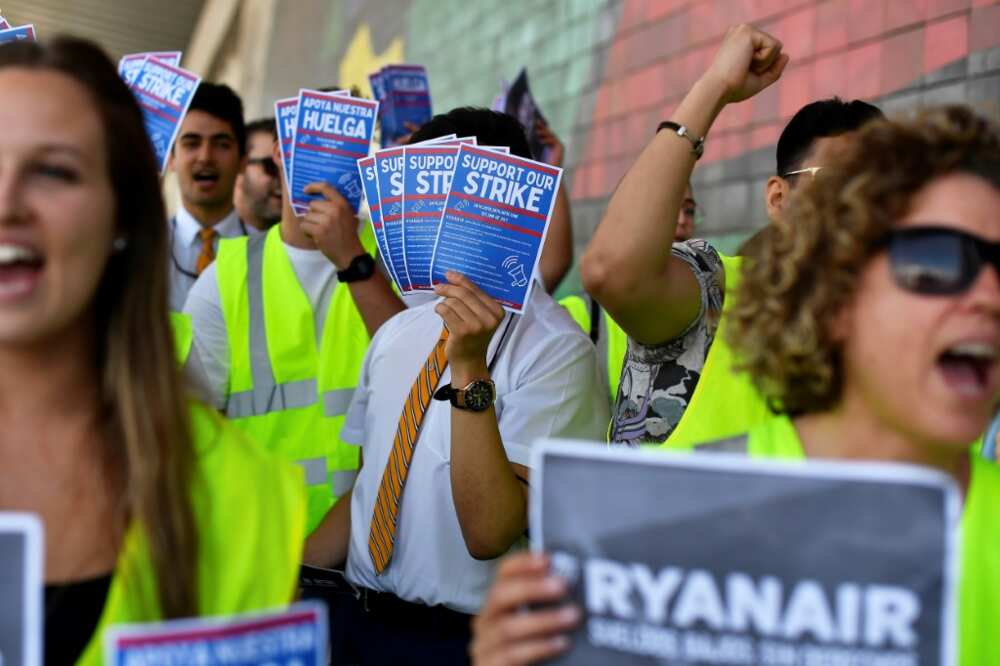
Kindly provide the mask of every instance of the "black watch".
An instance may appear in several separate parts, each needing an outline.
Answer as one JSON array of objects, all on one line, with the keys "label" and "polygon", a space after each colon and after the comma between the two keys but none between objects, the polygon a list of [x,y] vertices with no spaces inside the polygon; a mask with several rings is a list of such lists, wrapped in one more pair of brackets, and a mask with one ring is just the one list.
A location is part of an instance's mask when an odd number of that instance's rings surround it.
[{"label": "black watch", "polygon": [[366,280],[370,278],[374,275],[376,268],[376,261],[368,252],[354,257],[346,269],[337,272],[337,281],[346,283]]},{"label": "black watch", "polygon": [[490,380],[480,380],[471,381],[464,389],[455,389],[449,384],[442,387],[434,394],[434,399],[443,401],[448,400],[455,408],[476,412],[481,412],[485,411],[494,404],[496,397],[495,383]]}]

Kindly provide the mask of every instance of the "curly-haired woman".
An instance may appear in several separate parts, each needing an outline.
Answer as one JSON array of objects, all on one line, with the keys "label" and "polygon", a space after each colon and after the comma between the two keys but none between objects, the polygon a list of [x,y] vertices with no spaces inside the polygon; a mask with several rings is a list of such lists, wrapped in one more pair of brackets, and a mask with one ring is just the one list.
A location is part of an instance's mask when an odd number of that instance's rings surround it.
[{"label": "curly-haired woman", "polygon": [[[788,215],[773,227],[746,263],[731,322],[731,341],[744,366],[779,413],[741,438],[748,455],[773,458],[824,458],[907,462],[931,466],[952,475],[964,492],[959,593],[959,663],[968,666],[998,662],[993,637],[1000,611],[1000,467],[974,454],[972,444],[986,430],[1000,393],[1000,128],[957,106],[932,112],[914,121],[871,123],[852,139],[831,144],[823,156],[824,169],[793,201]],[[567,643],[561,635],[579,615],[570,607],[521,615],[515,610],[524,604],[556,600],[564,594],[539,556],[525,555],[505,563],[477,625],[474,649],[480,663],[531,663],[517,654],[551,654]]]}]

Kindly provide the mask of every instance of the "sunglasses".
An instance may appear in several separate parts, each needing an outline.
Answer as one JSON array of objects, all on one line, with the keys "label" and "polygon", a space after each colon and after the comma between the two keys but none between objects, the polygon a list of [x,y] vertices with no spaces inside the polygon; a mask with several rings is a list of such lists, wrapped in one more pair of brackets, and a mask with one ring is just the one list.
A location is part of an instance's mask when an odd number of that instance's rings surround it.
[{"label": "sunglasses", "polygon": [[791,171],[784,174],[782,177],[787,179],[789,177],[803,174],[808,173],[811,177],[815,178],[818,173],[825,168],[821,166],[814,166]]},{"label": "sunglasses", "polygon": [[258,158],[250,158],[246,161],[248,165],[258,165],[265,173],[267,175],[273,178],[277,178],[279,174],[278,167],[271,157],[262,157]]},{"label": "sunglasses", "polygon": [[893,230],[886,238],[891,269],[894,280],[900,288],[916,293],[930,295],[957,295],[970,288],[986,265],[991,264],[1000,274],[1000,242],[994,243],[950,227],[914,227]]}]

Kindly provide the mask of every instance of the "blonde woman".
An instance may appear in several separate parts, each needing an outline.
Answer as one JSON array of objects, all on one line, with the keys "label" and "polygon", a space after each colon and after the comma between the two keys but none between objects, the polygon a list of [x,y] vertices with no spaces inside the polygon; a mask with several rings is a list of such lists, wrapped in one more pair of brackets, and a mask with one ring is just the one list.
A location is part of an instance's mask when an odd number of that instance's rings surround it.
[{"label": "blonde woman", "polygon": [[21,42],[0,47],[0,351],[0,509],[38,513],[45,528],[46,650],[48,663],[100,664],[102,631],[112,624],[245,611],[284,604],[293,596],[304,527],[304,498],[297,472],[271,460],[243,440],[210,411],[189,401],[178,372],[167,310],[167,227],[154,159],[137,104],[105,55],[90,43],[63,38],[47,46]]},{"label": "blonde woman", "polygon": [[[746,264],[732,317],[731,343],[760,390],[769,398],[779,414],[733,442],[754,457],[898,461],[931,466],[952,475],[964,492],[959,595],[959,663],[966,666],[998,663],[993,635],[1000,612],[1000,467],[976,454],[974,445],[992,419],[1000,390],[1000,128],[958,107],[940,110],[911,122],[874,121],[852,138],[830,145],[822,154],[823,172],[794,199],[789,214],[776,224]],[[505,564],[477,624],[474,651],[480,664],[517,664],[552,655],[566,645],[565,633],[579,618],[573,607],[524,614],[517,611],[524,604],[557,600],[564,595],[559,582],[548,575],[543,557],[526,555]]]}]

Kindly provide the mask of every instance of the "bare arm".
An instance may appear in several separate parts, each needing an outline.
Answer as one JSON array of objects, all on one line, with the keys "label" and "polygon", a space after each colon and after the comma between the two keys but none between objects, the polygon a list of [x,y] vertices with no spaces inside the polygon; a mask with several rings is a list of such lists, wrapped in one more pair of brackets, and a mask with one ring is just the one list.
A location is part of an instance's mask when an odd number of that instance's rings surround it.
[{"label": "bare arm", "polygon": [[[539,263],[539,271],[546,289],[550,293],[555,291],[571,266],[573,259],[573,240],[571,207],[566,182],[563,180],[557,193],[557,198]],[[546,125],[539,123],[537,129],[542,142],[548,149],[547,162],[553,166],[562,167],[565,149],[561,141]]]},{"label": "bare arm", "polygon": [[[645,344],[657,344],[676,337],[695,319],[700,307],[700,286],[687,264],[671,255],[678,214],[695,161],[690,142],[668,130],[658,133],[639,156],[618,187],[581,261],[581,274],[584,285],[631,337]],[[705,136],[725,104],[745,100],[777,80],[788,60],[777,40],[745,24],[730,30],[709,69],[691,89],[671,118],[697,136]]]},{"label": "bare arm", "polygon": [[[366,252],[357,234],[357,220],[347,201],[328,183],[318,182],[305,187],[307,193],[321,194],[325,199],[312,201],[301,223],[302,228],[331,262],[340,270],[346,269],[354,258]],[[365,324],[369,337],[373,335],[384,322],[406,307],[395,293],[383,274],[377,270],[374,275],[366,280],[348,283],[352,297]]]},{"label": "bare arm", "polygon": [[351,527],[350,518],[351,493],[347,493],[339,498],[314,531],[306,540],[303,556],[303,563],[315,566],[330,568],[340,565],[346,561],[349,547]]},{"label": "bare arm", "polygon": [[[491,559],[504,554],[524,531],[527,523],[527,487],[518,477],[527,478],[527,469],[509,462],[504,449],[494,408],[478,413],[452,407],[451,412],[451,461],[450,474],[453,498],[461,530],[470,555],[478,559]],[[504,318],[503,308],[483,293],[465,277],[449,272],[449,284],[436,287],[437,293],[446,299],[436,307],[450,333],[446,348],[454,388],[463,388],[475,379],[489,379],[486,352],[492,335]]]}]

